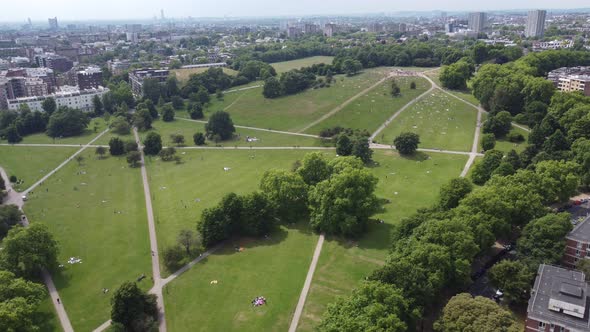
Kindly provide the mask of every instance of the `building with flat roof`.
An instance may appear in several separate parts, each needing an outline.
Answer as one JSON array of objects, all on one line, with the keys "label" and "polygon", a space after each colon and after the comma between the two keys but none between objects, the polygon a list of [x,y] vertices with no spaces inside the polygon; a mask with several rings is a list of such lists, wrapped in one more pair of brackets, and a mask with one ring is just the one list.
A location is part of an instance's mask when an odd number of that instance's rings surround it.
[{"label": "building with flat roof", "polygon": [[9,99],[7,101],[8,109],[13,110],[18,110],[22,104],[27,104],[32,111],[43,111],[42,104],[44,100],[50,97],[54,98],[58,107],[63,106],[67,106],[71,108],[80,109],[84,111],[93,111],[93,98],[97,96],[101,97],[110,90],[107,88],[101,87],[94,89],[81,90],[73,86],[65,86],[60,88],[60,90],[54,93],[41,96],[37,96]]},{"label": "building with flat roof", "polygon": [[543,37],[544,35],[545,24],[546,16],[546,10],[534,10],[528,12],[527,22],[525,32],[525,37]]},{"label": "building with flat roof", "polygon": [[590,67],[563,67],[550,72],[548,75],[548,80],[552,81],[557,89],[563,92],[582,92],[585,96],[590,96]]},{"label": "building with flat roof", "polygon": [[136,98],[143,98],[143,83],[145,79],[155,79],[158,83],[164,84],[168,78],[169,74],[169,70],[151,69],[142,69],[140,70],[136,70],[129,73],[129,79],[131,84],[131,88],[133,93]]},{"label": "building with flat roof", "polygon": [[48,18],[49,29],[50,28],[52,30],[57,30],[59,26],[58,27],[58,22],[57,17],[53,17],[55,18]]},{"label": "building with flat roof", "polygon": [[484,30],[486,26],[487,17],[486,13],[482,12],[472,12],[474,13],[469,13],[468,20],[468,29],[476,32],[480,32]]},{"label": "building with flat roof", "polygon": [[99,67],[88,67],[77,71],[75,76],[76,78],[76,84],[80,90],[85,90],[93,88],[97,88],[103,85],[102,82],[103,78],[102,71]]},{"label": "building with flat roof", "polygon": [[590,260],[590,215],[574,226],[576,227],[566,235],[566,250],[562,259],[563,264],[568,267],[575,268],[579,260],[588,258]]},{"label": "building with flat roof", "polygon": [[549,265],[540,264],[527,308],[527,316],[525,326],[525,331],[554,332],[577,332],[590,331],[590,323],[588,305],[589,300],[588,293],[588,285],[582,272]]},{"label": "building with flat roof", "polygon": [[35,60],[36,64],[40,67],[46,67],[59,72],[64,73],[70,70],[73,66],[73,62],[64,56],[59,55],[50,53],[44,53],[46,54],[36,55]]}]

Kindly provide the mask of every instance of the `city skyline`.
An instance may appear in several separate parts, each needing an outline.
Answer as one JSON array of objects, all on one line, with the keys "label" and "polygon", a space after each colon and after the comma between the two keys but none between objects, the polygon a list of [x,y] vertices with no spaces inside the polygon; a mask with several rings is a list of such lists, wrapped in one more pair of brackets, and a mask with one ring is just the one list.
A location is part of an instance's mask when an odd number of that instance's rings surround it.
[{"label": "city skyline", "polygon": [[43,21],[47,22],[47,18],[56,16],[63,21],[103,20],[146,19],[155,17],[160,18],[162,9],[167,18],[202,17],[260,17],[283,16],[338,15],[378,13],[390,13],[408,11],[459,11],[463,12],[476,11],[482,12],[503,10],[554,9],[568,9],[587,8],[590,4],[585,0],[568,0],[557,3],[546,0],[535,1],[529,0],[521,1],[515,6],[513,1],[501,0],[481,6],[474,5],[472,1],[460,0],[448,2],[444,4],[433,0],[427,0],[416,2],[393,3],[385,0],[371,0],[362,2],[347,0],[337,2],[332,0],[321,2],[310,0],[303,0],[293,3],[273,2],[265,0],[249,0],[245,2],[237,0],[231,0],[221,3],[204,2],[200,3],[194,3],[189,0],[171,0],[166,2],[159,0],[147,0],[143,1],[133,0],[124,2],[112,0],[105,0],[100,2],[63,0],[55,0],[50,3],[43,1],[36,0],[32,3],[10,2],[2,5],[2,10],[0,14],[0,22],[25,22],[29,17],[36,22]]}]

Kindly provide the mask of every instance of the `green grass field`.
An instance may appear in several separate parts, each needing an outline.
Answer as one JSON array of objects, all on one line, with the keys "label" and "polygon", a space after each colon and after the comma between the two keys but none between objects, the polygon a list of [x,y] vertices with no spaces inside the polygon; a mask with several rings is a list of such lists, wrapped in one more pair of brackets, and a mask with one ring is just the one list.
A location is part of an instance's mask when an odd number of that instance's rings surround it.
[{"label": "green grass field", "polygon": [[[212,255],[166,286],[164,290],[168,331],[287,331],[305,279],[317,239],[317,235],[312,235],[304,224],[289,229],[281,227],[280,231],[271,234],[269,239],[240,239],[227,244],[222,250]],[[252,307],[251,300],[258,296],[263,296],[268,300],[268,304],[260,307]],[[234,245],[246,249],[239,253],[234,250]],[[211,284],[212,280],[217,280],[218,284]]]},{"label": "green grass field", "polygon": [[[59,320],[56,313],[48,293],[47,295],[38,308],[36,314],[39,320],[40,332],[58,332],[62,331]],[[38,282],[42,284],[42,280]]]},{"label": "green grass field", "polygon": [[[301,160],[308,151],[296,150],[188,150],[183,156],[183,164],[168,163],[153,159],[147,161],[158,239],[158,246],[162,249],[175,243],[178,232],[182,229],[189,229],[194,230],[203,210],[217,204],[225,194],[232,192],[239,194],[246,194],[258,189],[260,179],[266,170],[274,168],[289,169],[296,160]],[[229,171],[224,171],[224,167],[230,167]],[[328,155],[335,155],[331,151]]]},{"label": "green grass field", "polygon": [[[177,69],[171,70],[171,74],[174,74],[180,83],[183,84],[188,81],[191,75],[195,74],[199,74],[204,72],[208,70],[210,68],[191,68],[187,69]],[[232,69],[224,67],[223,69],[222,67],[223,72],[229,75],[233,76],[237,76],[238,72]]]},{"label": "green grass field", "polygon": [[[494,149],[502,151],[506,153],[513,149],[518,153],[522,152],[526,148],[529,135],[529,132],[518,127],[512,126],[511,133],[515,132],[523,135],[525,139],[523,142],[518,143],[510,142],[505,138],[501,138],[496,140],[496,145]],[[482,127],[482,132],[479,139],[479,151],[483,150],[481,145],[481,141],[483,133],[483,124]],[[484,113],[482,116],[482,124],[487,120],[488,114]]]},{"label": "green grass field", "polygon": [[78,148],[58,147],[36,147],[14,146],[0,146],[0,165],[7,172],[8,176],[14,175],[24,182],[14,185],[14,189],[18,191],[23,191],[29,187],[72,155]]},{"label": "green grass field", "polygon": [[[97,160],[92,150],[82,153],[86,159],[80,167],[75,161],[70,162],[31,194],[25,208],[29,221],[45,223],[58,241],[60,249],[59,260],[65,266],[52,274],[63,304],[75,329],[81,331],[91,331],[110,318],[110,298],[114,290],[124,281],[135,280],[143,273],[148,277],[139,284],[145,290],[152,287],[149,241],[143,191],[139,169],[129,169],[124,159],[109,157],[103,160]],[[66,262],[71,257],[82,258],[82,263],[71,265]],[[103,294],[102,288],[110,289],[109,294]]]},{"label": "green grass field", "polygon": [[279,74],[294,69],[299,69],[303,67],[308,67],[315,64],[325,63],[326,64],[332,64],[334,57],[330,56],[315,56],[295,60],[273,63],[271,64]]},{"label": "green grass field", "polygon": [[[18,144],[86,144],[94,138],[101,132],[106,128],[106,122],[101,118],[93,118],[90,122],[87,128],[81,135],[77,136],[62,138],[56,138],[54,139],[48,136],[44,133],[32,134],[33,135],[24,136],[22,141]],[[6,141],[0,139],[0,143],[7,143]]]},{"label": "green grass field", "polygon": [[[401,96],[393,98],[390,93],[391,89],[391,80],[386,81],[377,87],[348,105],[337,113],[313,127],[307,130],[308,133],[317,134],[323,129],[338,126],[356,129],[365,129],[372,133],[399,109],[431,87],[426,79],[418,77],[400,77],[395,79],[398,85],[401,89]],[[416,89],[410,89],[410,82],[416,82]]]},{"label": "green grass field", "polygon": [[389,68],[376,68],[367,70],[360,74],[350,77],[342,75],[335,76],[336,81],[329,88],[311,89],[294,95],[271,99],[263,98],[261,89],[253,89],[236,92],[226,95],[223,101],[215,101],[205,111],[205,117],[218,110],[225,110],[230,113],[234,124],[269,129],[291,131],[297,131],[302,129],[308,124],[319,118],[355,95],[379,81],[389,72]]},{"label": "green grass field", "polygon": [[321,254],[299,326],[299,331],[311,331],[319,321],[328,304],[335,301],[336,297],[348,295],[367,275],[384,263],[389,249],[391,225],[397,223],[403,218],[409,216],[419,208],[427,207],[434,203],[441,185],[458,176],[467,160],[466,156],[451,155],[432,153],[427,155],[421,154],[411,159],[403,158],[393,151],[379,150],[374,153],[374,160],[380,164],[371,170],[380,179],[376,191],[379,198],[389,199],[391,203],[384,205],[384,211],[374,218],[385,220],[383,224],[373,223],[367,234],[357,241],[328,237]]},{"label": "green grass field", "polygon": [[418,147],[466,151],[470,151],[476,124],[477,113],[476,109],[440,91],[436,91],[421,99],[402,113],[376,138],[378,142],[385,144],[392,144],[394,138],[403,132],[413,132],[419,134],[421,143]]}]

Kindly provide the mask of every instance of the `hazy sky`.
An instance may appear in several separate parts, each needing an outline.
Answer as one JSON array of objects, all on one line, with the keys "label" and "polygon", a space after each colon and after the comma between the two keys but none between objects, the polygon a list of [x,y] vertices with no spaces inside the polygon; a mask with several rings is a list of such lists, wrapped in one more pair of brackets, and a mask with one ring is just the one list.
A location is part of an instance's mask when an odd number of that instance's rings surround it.
[{"label": "hazy sky", "polygon": [[344,14],[388,12],[410,10],[457,10],[461,11],[532,8],[575,8],[590,7],[590,0],[496,0],[490,1],[462,0],[358,0],[212,0],[51,0],[0,0],[0,21],[24,22],[28,16],[33,20],[43,20],[55,16],[62,20],[107,19],[150,18],[160,13],[161,8],[167,17],[188,17],[259,16],[285,16],[323,14]]}]

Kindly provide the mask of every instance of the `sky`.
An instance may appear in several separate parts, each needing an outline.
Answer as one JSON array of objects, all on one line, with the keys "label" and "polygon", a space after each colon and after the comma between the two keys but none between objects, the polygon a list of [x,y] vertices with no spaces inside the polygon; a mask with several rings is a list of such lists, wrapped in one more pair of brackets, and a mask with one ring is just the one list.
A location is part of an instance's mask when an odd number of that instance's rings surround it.
[{"label": "sky", "polygon": [[45,21],[49,17],[57,16],[59,20],[92,20],[147,19],[159,14],[162,8],[167,17],[206,17],[287,16],[376,13],[402,11],[427,11],[434,10],[457,11],[475,11],[536,8],[549,9],[585,8],[590,7],[590,0],[495,0],[491,1],[463,0],[416,0],[412,1],[402,0],[221,0],[217,1],[205,0],[25,0],[0,0],[0,22],[23,22],[29,17],[34,21]]}]

